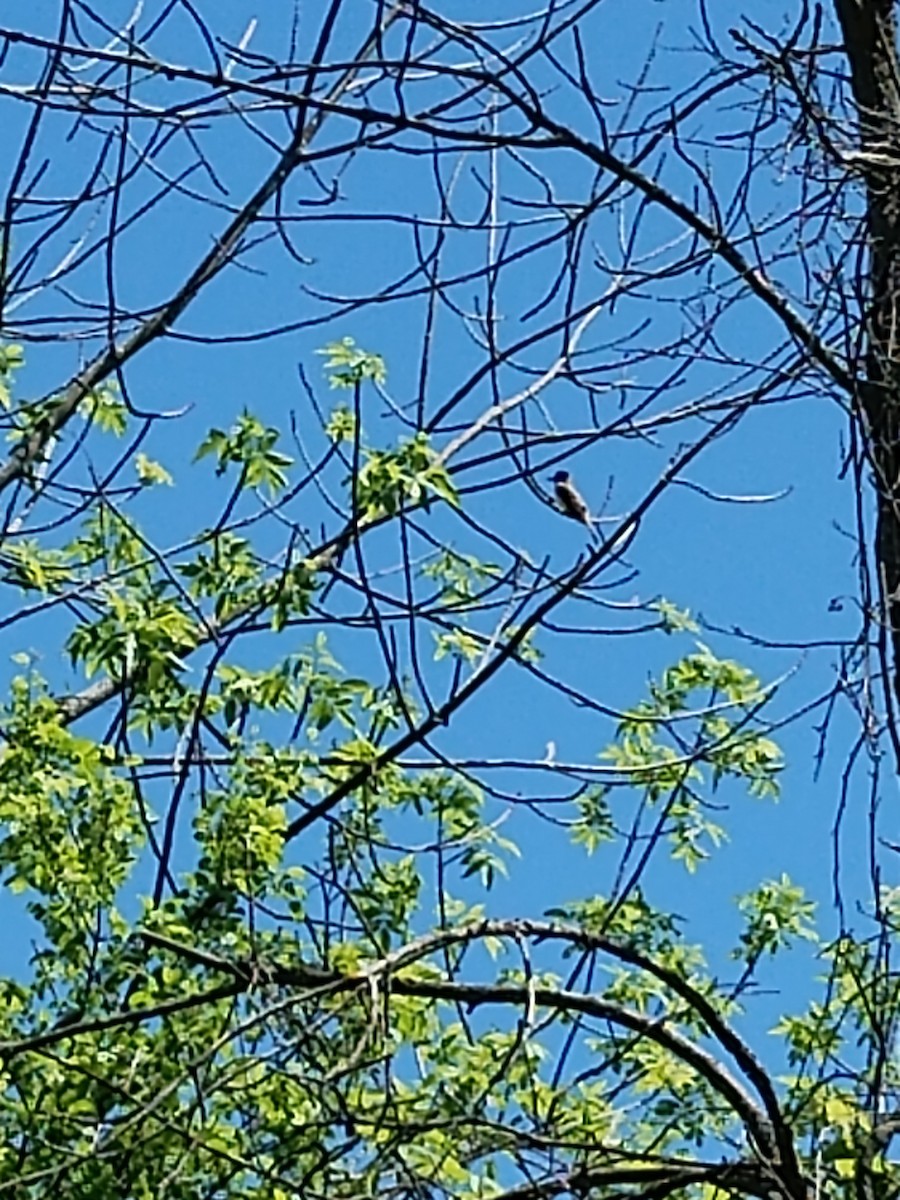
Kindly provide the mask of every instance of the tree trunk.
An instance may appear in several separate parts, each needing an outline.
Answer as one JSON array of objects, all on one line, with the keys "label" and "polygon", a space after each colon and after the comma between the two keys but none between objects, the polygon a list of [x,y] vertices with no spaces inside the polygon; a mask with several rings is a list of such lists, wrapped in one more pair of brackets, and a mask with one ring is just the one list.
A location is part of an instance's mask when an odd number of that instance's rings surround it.
[{"label": "tree trunk", "polygon": [[898,348],[898,295],[900,291],[900,74],[898,70],[895,0],[835,0],[835,9],[841,25],[858,115],[860,147],[867,191],[866,227],[868,260],[866,285],[863,302],[864,369],[860,377],[859,399],[877,491],[876,557],[881,595],[881,610],[877,617],[886,624],[894,667],[894,694],[900,701],[900,352]]}]

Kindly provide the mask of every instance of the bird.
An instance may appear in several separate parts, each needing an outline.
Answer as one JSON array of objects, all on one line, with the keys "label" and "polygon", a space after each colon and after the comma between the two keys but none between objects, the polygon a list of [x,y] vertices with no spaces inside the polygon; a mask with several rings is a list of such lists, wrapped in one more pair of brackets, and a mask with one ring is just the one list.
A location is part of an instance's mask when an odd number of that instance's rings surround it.
[{"label": "bird", "polygon": [[557,504],[561,512],[566,516],[587,526],[593,536],[595,532],[588,506],[574,485],[569,473],[564,470],[559,470],[554,475],[552,480]]}]

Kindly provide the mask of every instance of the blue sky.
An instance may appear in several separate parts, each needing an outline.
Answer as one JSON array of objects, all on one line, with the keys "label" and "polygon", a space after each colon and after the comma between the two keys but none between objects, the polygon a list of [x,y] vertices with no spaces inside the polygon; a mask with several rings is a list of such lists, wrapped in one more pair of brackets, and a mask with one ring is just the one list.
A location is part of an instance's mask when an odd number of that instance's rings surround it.
[{"label": "blue sky", "polygon": [[[214,519],[226,490],[208,461],[192,466],[194,449],[211,426],[227,427],[245,406],[286,432],[290,412],[313,458],[324,444],[297,371],[302,367],[324,407],[334,403],[316,349],[347,335],[387,360],[389,396],[402,407],[417,399],[425,297],[370,304],[343,315],[315,294],[376,295],[416,261],[411,226],[390,216],[435,217],[434,164],[426,157],[382,150],[360,153],[335,179],[341,202],[312,208],[326,190],[302,175],[285,190],[285,212],[302,218],[293,235],[302,265],[270,237],[220,276],[177,324],[174,337],[152,347],[126,368],[130,393],[141,410],[183,414],[155,424],[143,449],[173,472],[178,486],[142,495],[134,509],[159,547],[170,547]],[[685,478],[709,492],[772,501],[724,503],[679,486],[646,516],[627,560],[638,574],[607,593],[619,610],[599,614],[568,601],[555,616],[564,623],[598,619],[620,631],[632,621],[620,606],[664,596],[714,625],[789,645],[772,651],[709,629],[701,635],[717,654],[739,658],[769,681],[789,675],[770,712],[783,717],[832,686],[837,651],[827,646],[804,654],[797,645],[853,637],[858,627],[854,557],[852,481],[838,479],[846,417],[821,380],[818,393],[755,409],[690,467]],[[839,701],[822,772],[814,781],[815,714],[779,733],[787,762],[778,806],[732,794],[726,818],[731,842],[695,879],[661,864],[649,892],[691,920],[686,934],[721,956],[738,932],[731,896],[787,871],[827,910],[831,902],[831,831],[846,752],[857,732],[856,717]],[[136,309],[155,306],[176,289],[272,163],[271,150],[231,121],[201,133],[216,179],[200,170],[190,183],[216,206],[170,197],[123,237],[115,270],[120,302]],[[538,687],[510,666],[436,740],[445,753],[538,761],[553,740],[560,761],[591,763],[610,740],[613,725]],[[586,341],[604,421],[616,416],[618,403],[662,383],[680,360],[662,350],[693,317],[686,297],[707,287],[710,298],[732,286],[727,270],[716,266],[702,284],[677,278],[601,314]],[[585,18],[582,32],[595,38],[592,77],[611,114],[618,114],[659,27],[650,83],[678,91],[695,80],[702,59],[691,50],[698,13],[689,0],[609,0]],[[642,699],[648,678],[693,646],[691,637],[654,634],[576,638],[541,635],[547,668],[617,709]],[[489,900],[499,913],[537,915],[550,906],[605,887],[606,859],[588,857],[515,807],[503,827],[524,851]],[[520,480],[497,490],[477,490],[507,468],[464,465],[498,440],[490,433],[460,459],[458,479],[474,515],[536,562],[549,555],[550,570],[565,570],[584,550],[581,528],[563,521]],[[606,437],[567,461],[592,507],[617,516],[636,504],[689,433],[681,425],[648,440]],[[458,219],[470,224],[448,236],[445,271],[476,270],[491,251],[489,230],[478,226],[488,162],[483,156],[453,153],[439,167],[458,192]],[[425,404],[432,413],[484,358],[468,326],[443,303],[437,319]],[[556,249],[533,256],[503,275],[497,295],[500,344],[509,346],[542,319],[520,320],[553,278]],[[769,364],[781,339],[773,321],[754,300],[742,300],[720,323],[717,349],[753,366]],[[39,146],[51,159],[39,187],[47,195],[66,194],[82,178],[94,138],[83,130],[68,144],[51,120]],[[40,396],[62,384],[92,343],[29,344],[19,395]],[[37,649],[43,671],[58,686],[78,686],[69,665],[50,648],[61,641],[62,617],[5,630],[2,650]],[[731,147],[715,137],[740,125],[741,113],[723,105],[692,121],[690,133],[708,141],[708,159],[717,187],[727,194],[739,171]],[[735,367],[709,353],[655,403],[656,412],[709,395],[735,378]],[[844,865],[848,886],[865,902],[865,771],[852,784]],[[590,229],[598,254],[585,251],[577,293],[583,304],[609,286],[597,259],[615,255],[620,212],[600,214]],[[560,199],[578,201],[594,172],[565,151],[533,154]],[[591,419],[583,394],[560,380],[541,399],[557,428],[585,428]],[[184,15],[153,45],[172,61],[208,65],[203,46]],[[503,396],[521,387],[526,368],[545,370],[559,349],[559,338],[545,340],[495,375]],[[238,41],[256,10],[241,1],[197,5],[224,38]],[[371,444],[389,446],[404,431],[386,403],[370,392],[363,403]],[[759,211],[790,212],[796,185],[766,168],[752,198]],[[333,648],[352,674],[378,671],[378,653],[369,639],[336,636]],[[261,15],[250,49],[276,54],[284,46],[290,5]],[[592,116],[573,89],[556,88],[545,101],[554,115],[588,135]],[[538,201],[542,189],[518,164],[506,157],[496,164],[501,192]],[[5,94],[0,136],[4,161],[16,152],[29,109]],[[681,232],[671,218],[650,208],[644,218],[637,249],[648,253]],[[5,19],[34,33],[53,30],[59,6],[43,0]],[[429,527],[462,550],[488,553],[454,516],[437,513]],[[310,491],[289,511],[293,520],[334,533],[335,521]],[[10,321],[73,311],[72,301],[59,292],[22,304]],[[79,295],[103,296],[104,261],[97,254],[72,282]],[[504,18],[526,10],[507,3],[453,5],[453,17]],[[447,297],[470,314],[484,303],[484,283],[463,281]],[[670,158],[660,177],[688,201],[694,187],[690,171]],[[801,952],[793,976],[778,980],[786,997],[802,997],[809,983],[809,957]],[[7,82],[32,78],[34,52],[16,49],[4,68]],[[187,163],[187,143],[175,137],[154,162],[172,173]],[[475,418],[493,399],[488,380],[459,407],[459,421]],[[752,19],[778,32],[784,4],[755,2]],[[375,566],[396,562],[396,540],[370,538]],[[149,177],[126,190],[122,211],[134,211],[155,186]],[[495,772],[490,781],[516,792],[533,785],[520,773]],[[540,224],[516,230],[513,244],[523,244],[559,218],[545,209]],[[335,46],[349,50],[360,30],[348,9]],[[633,330],[647,320],[642,358],[627,351]],[[129,5],[108,2],[103,13],[113,25],[125,18]],[[262,114],[258,125],[283,139],[283,119]],[[498,210],[503,221],[519,219],[526,210],[503,199]],[[280,336],[228,341],[291,323],[298,326]],[[90,443],[95,465],[112,458],[116,446]],[[545,454],[535,456],[536,481],[546,490]],[[634,112],[650,112],[661,97],[639,97]],[[326,484],[340,496],[343,472],[336,467]],[[779,270],[786,285],[799,283],[789,260]],[[273,552],[284,540],[277,529],[264,532]],[[730,5],[718,33],[741,20]],[[276,650],[253,644],[258,666]],[[533,77],[549,83],[549,66],[538,63]],[[161,6],[147,4],[141,29]],[[321,143],[342,135],[337,121]]]}]

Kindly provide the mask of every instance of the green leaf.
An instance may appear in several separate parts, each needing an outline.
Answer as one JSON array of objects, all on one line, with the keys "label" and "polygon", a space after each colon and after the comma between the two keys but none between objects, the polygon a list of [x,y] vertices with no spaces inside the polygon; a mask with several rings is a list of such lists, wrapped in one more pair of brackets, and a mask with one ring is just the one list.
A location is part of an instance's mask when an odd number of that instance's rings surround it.
[{"label": "green leaf", "polygon": [[357,347],[353,338],[345,337],[339,341],[329,343],[317,352],[327,358],[323,368],[328,372],[330,384],[334,388],[353,388],[368,378],[377,384],[383,384],[386,380],[386,368],[383,358],[379,355],[364,351]]},{"label": "green leaf", "polygon": [[172,485],[173,481],[171,474],[162,466],[142,453],[138,453],[135,460],[135,465],[138,476],[142,484],[149,485],[159,484]]}]

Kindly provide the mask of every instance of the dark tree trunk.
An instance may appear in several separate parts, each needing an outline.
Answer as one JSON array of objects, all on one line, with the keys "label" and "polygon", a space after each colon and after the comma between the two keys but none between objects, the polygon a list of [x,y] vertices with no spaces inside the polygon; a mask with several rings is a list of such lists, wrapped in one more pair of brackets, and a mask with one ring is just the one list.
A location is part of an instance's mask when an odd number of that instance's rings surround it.
[{"label": "dark tree trunk", "polygon": [[868,207],[867,219],[868,265],[864,304],[866,312],[864,369],[859,387],[859,399],[867,435],[869,456],[877,487],[876,555],[882,603],[879,618],[886,623],[893,662],[894,695],[900,700],[900,325],[897,302],[900,295],[900,75],[897,52],[895,0],[835,0],[835,8],[842,30],[858,115],[861,156],[866,180]]}]

